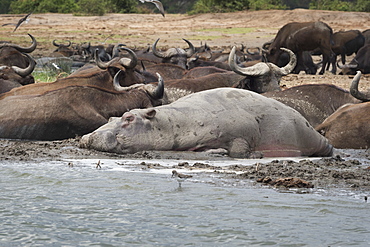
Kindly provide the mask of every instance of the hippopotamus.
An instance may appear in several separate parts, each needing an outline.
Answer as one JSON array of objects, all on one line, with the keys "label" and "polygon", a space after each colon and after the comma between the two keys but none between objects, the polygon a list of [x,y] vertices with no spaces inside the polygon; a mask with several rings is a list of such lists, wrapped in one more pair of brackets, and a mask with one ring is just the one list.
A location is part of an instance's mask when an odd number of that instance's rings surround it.
[{"label": "hippopotamus", "polygon": [[332,156],[333,147],[329,143],[326,138],[321,135],[308,123],[306,119],[295,110],[275,100],[247,90],[232,88],[219,88],[198,92],[181,98],[170,104],[144,109],[134,109],[125,113],[120,117],[113,118],[106,124],[89,134],[82,136],[80,143],[81,147],[94,149],[102,151],[126,154],[149,150],[168,151],[198,151],[225,150],[230,157],[242,158],[259,157]]}]

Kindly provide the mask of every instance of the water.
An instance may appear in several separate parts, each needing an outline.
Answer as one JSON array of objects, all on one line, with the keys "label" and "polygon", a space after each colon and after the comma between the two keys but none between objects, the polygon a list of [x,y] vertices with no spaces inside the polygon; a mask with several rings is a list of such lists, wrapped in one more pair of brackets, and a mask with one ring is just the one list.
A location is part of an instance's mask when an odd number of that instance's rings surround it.
[{"label": "water", "polygon": [[291,193],[281,193],[272,189],[255,186],[247,181],[238,181],[228,180],[217,174],[201,172],[193,174],[193,178],[179,186],[177,181],[171,179],[171,169],[147,170],[117,164],[115,160],[102,161],[102,169],[95,169],[96,160],[73,160],[74,167],[68,167],[68,161],[61,161],[37,163],[2,163],[0,177],[1,192],[0,197],[0,246],[239,246],[370,246],[370,203],[366,203],[361,195],[338,191],[334,194],[319,192],[305,194]]}]

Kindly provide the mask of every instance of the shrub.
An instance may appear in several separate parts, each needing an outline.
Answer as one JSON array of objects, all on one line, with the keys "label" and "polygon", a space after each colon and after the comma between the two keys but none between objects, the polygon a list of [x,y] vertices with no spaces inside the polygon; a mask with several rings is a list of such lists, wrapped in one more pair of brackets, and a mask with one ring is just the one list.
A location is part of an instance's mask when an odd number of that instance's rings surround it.
[{"label": "shrub", "polygon": [[77,5],[74,0],[19,0],[17,1],[13,1],[10,6],[11,12],[16,14],[23,13],[35,12],[38,13],[45,13],[49,12],[54,13],[70,13],[77,10]]},{"label": "shrub", "polygon": [[103,0],[81,0],[78,2],[79,10],[78,12],[83,14],[90,15],[96,15],[101,16],[105,14],[106,12],[107,2]]},{"label": "shrub", "polygon": [[311,2],[309,6],[310,9],[324,10],[343,11],[351,11],[354,9],[354,5],[350,2],[343,1],[339,0],[329,0],[325,1],[315,0]]},{"label": "shrub", "polygon": [[281,1],[282,0],[250,0],[250,9],[253,10],[260,10],[279,9],[287,9],[287,6],[284,5]]},{"label": "shrub", "polygon": [[229,1],[221,0],[199,0],[194,4],[193,9],[188,13],[191,14],[205,13],[216,12],[228,12],[239,11],[243,10],[248,9],[249,5],[249,0],[233,0]]}]

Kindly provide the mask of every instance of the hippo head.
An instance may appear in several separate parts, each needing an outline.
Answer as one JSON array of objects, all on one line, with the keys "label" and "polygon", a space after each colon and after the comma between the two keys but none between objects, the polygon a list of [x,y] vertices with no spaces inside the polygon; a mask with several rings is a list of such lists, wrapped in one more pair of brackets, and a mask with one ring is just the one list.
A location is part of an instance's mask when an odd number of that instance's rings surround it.
[{"label": "hippo head", "polygon": [[105,152],[122,153],[134,153],[140,150],[150,150],[153,142],[152,138],[153,128],[151,122],[156,114],[156,110],[153,108],[146,109],[137,109],[124,113],[122,117],[115,117],[110,119],[108,123],[102,126],[93,132],[82,137],[79,145],[84,148],[89,148]]}]

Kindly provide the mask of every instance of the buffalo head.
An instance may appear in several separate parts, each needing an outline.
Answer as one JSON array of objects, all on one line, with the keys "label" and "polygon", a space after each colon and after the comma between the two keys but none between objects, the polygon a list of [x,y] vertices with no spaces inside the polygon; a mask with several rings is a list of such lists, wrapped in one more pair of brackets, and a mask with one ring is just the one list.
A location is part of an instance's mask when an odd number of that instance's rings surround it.
[{"label": "buffalo head", "polygon": [[279,67],[272,63],[267,63],[261,62],[249,67],[244,68],[239,66],[235,61],[236,60],[235,51],[235,45],[230,53],[229,60],[229,64],[232,70],[239,74],[247,77],[238,84],[237,87],[243,88],[254,91],[260,93],[271,91],[279,91],[281,90],[279,85],[281,77],[287,75],[293,70],[296,65],[296,57],[294,53],[288,49],[282,47],[281,49],[286,52],[290,55],[290,60],[288,64],[283,67]]},{"label": "buffalo head", "polygon": [[128,57],[116,57],[107,62],[102,62],[98,54],[100,52],[97,48],[95,56],[97,66],[101,69],[107,69],[113,78],[119,70],[123,72],[125,76],[119,76],[123,79],[119,82],[123,86],[129,86],[135,84],[141,83],[145,83],[145,77],[135,70],[138,60],[136,54],[130,49],[125,47],[119,46],[118,49],[128,52]]},{"label": "buffalo head", "polygon": [[193,45],[189,40],[183,39],[189,46],[189,50],[185,50],[181,48],[171,48],[169,49],[165,52],[161,52],[157,50],[157,44],[159,40],[159,37],[155,42],[152,47],[153,53],[156,56],[162,58],[162,62],[165,63],[170,63],[178,65],[186,69],[187,58],[189,58],[195,53],[195,49]]}]

